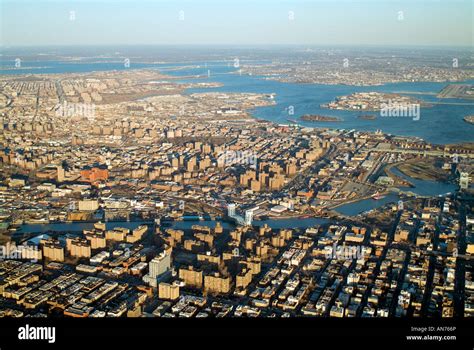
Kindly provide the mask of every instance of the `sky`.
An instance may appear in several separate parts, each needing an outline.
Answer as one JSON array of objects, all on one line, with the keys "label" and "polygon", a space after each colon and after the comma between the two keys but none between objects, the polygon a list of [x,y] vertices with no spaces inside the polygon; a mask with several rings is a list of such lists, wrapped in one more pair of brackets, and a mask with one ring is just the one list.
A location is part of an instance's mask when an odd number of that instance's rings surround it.
[{"label": "sky", "polygon": [[0,45],[6,46],[95,45],[262,45],[365,45],[388,46],[473,46],[474,18],[474,0],[222,0],[0,0]]}]

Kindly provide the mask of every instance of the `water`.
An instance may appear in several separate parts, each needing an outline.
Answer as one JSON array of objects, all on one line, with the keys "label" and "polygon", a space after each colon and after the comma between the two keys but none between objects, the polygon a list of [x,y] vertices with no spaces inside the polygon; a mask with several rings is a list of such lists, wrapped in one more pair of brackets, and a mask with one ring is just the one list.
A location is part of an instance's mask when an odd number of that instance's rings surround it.
[{"label": "water", "polygon": [[348,216],[355,216],[364,212],[379,208],[387,204],[391,203],[395,203],[399,201],[400,197],[396,194],[391,193],[384,197],[378,200],[375,200],[371,198],[358,201],[340,206],[334,209],[334,210],[343,215]]},{"label": "water", "polygon": [[[444,195],[455,192],[457,188],[455,184],[426,180],[415,179],[403,173],[395,167],[391,169],[394,174],[403,178],[411,183],[416,187],[400,187],[400,190],[414,193],[419,196],[437,196]],[[370,198],[339,206],[333,210],[346,216],[355,216],[368,211],[379,208],[390,203],[396,203],[401,199],[397,193],[391,193],[380,199],[376,200]],[[23,225],[17,230],[17,234],[33,233],[60,232],[79,232],[93,228],[93,223],[76,223],[27,224]],[[309,218],[273,219],[263,220],[254,220],[253,225],[257,227],[262,226],[266,224],[274,229],[303,229],[327,223],[330,221],[323,218],[311,217]],[[195,221],[173,221],[168,227],[184,230],[188,230],[194,225],[202,225],[214,228],[217,222],[209,220]],[[131,229],[135,228],[142,224],[151,224],[151,222],[137,221],[139,222],[107,222],[107,229],[111,229],[115,227],[125,227]],[[236,226],[227,222],[221,222],[224,229],[231,230]]]},{"label": "water", "polygon": [[[178,76],[201,75],[206,75],[208,68],[212,72],[208,80],[223,83],[222,87],[206,89],[189,89],[187,93],[216,91],[229,92],[275,93],[275,105],[255,108],[252,113],[255,117],[279,123],[288,124],[288,119],[297,120],[300,125],[311,127],[320,127],[367,131],[375,131],[380,129],[385,133],[401,136],[419,137],[431,143],[442,144],[469,142],[473,142],[474,125],[466,123],[463,119],[465,116],[474,114],[474,102],[460,99],[439,99],[433,94],[440,91],[448,84],[426,82],[385,84],[380,86],[361,86],[282,83],[254,76],[239,75],[235,68],[222,65],[209,65],[205,67],[168,72],[172,75]],[[375,120],[365,120],[357,117],[362,114],[379,114],[375,112],[329,110],[320,106],[332,101],[337,97],[357,92],[369,92],[371,91],[387,93],[400,92],[417,92],[409,95],[428,102],[453,102],[470,103],[470,105],[451,105],[441,104],[420,108],[420,121],[412,118],[399,118],[379,117]],[[306,114],[318,114],[343,118],[342,122],[312,122],[298,121],[299,117]],[[294,115],[289,115],[289,110],[294,110]]]},{"label": "water", "polygon": [[[375,131],[379,129],[386,133],[396,135],[418,137],[435,144],[448,144],[474,141],[474,125],[467,123],[462,119],[466,116],[474,114],[474,102],[458,99],[439,99],[434,95],[445,87],[447,83],[436,83],[426,82],[386,84],[381,86],[356,86],[282,83],[254,76],[240,75],[237,68],[233,67],[232,62],[215,61],[166,64],[131,63],[130,68],[126,68],[122,62],[102,62],[95,59],[92,61],[85,60],[76,62],[42,61],[22,62],[22,69],[0,69],[0,74],[48,73],[83,72],[132,69],[137,68],[154,68],[176,77],[183,77],[182,81],[189,82],[205,81],[222,83],[224,86],[216,88],[208,88],[188,89],[187,93],[216,91],[227,92],[275,93],[275,105],[255,108],[252,112],[255,117],[279,123],[289,124],[288,119],[294,120],[305,114],[319,114],[343,118],[342,122],[311,122],[299,121],[300,125],[311,127],[321,127],[343,129],[352,129],[364,131]],[[429,107],[421,107],[420,119],[379,117],[375,120],[364,120],[356,117],[365,112],[328,110],[319,106],[332,101],[337,97],[357,92],[369,92],[367,91],[386,92],[418,92],[413,97],[429,102],[454,102],[471,103],[471,105],[450,105],[442,104]],[[13,67],[14,61],[2,61],[2,67]],[[189,79],[189,76],[203,76],[198,79]],[[288,113],[289,109],[294,109],[294,116]],[[375,111],[367,114],[377,114]],[[206,78],[210,70],[210,77]],[[184,69],[174,70],[179,67]]]},{"label": "water", "polygon": [[[395,175],[399,176],[407,180],[415,186],[414,188],[408,187],[399,187],[403,191],[409,191],[421,196],[436,196],[445,195],[449,193],[452,193],[456,190],[457,186],[453,184],[434,181],[415,179],[404,174],[398,169],[394,167],[392,171]],[[383,206],[390,203],[397,203],[400,199],[399,195],[395,193],[391,193],[383,198],[376,200],[370,198],[343,205],[334,209],[337,212],[347,216],[355,216],[361,213],[382,207]]]},{"label": "water", "polygon": [[420,196],[437,196],[455,192],[457,188],[456,184],[435,181],[427,180],[422,180],[413,178],[402,173],[399,169],[394,167],[392,171],[395,175],[399,176],[405,179],[415,186],[414,188],[401,187],[402,190],[406,191],[410,191]]},{"label": "water", "polygon": [[[153,68],[176,77],[183,77],[180,81],[188,82],[208,81],[222,83],[223,87],[188,89],[185,93],[208,92],[213,91],[235,93],[245,92],[270,94],[274,92],[276,105],[256,108],[251,112],[255,117],[279,123],[287,124],[289,119],[296,119],[305,114],[320,114],[340,117],[345,120],[336,123],[326,122],[299,122],[304,126],[373,131],[380,129],[384,132],[396,135],[420,137],[429,142],[441,144],[467,142],[473,142],[474,126],[463,121],[463,117],[474,113],[474,107],[470,105],[433,105],[433,107],[422,107],[420,120],[416,121],[409,118],[384,118],[380,117],[375,120],[364,120],[356,117],[362,112],[327,110],[319,105],[332,101],[335,97],[363,91],[392,92],[418,92],[412,96],[431,102],[460,102],[469,103],[469,101],[437,98],[432,94],[441,91],[447,83],[405,83],[387,84],[380,86],[363,87],[340,85],[298,84],[277,82],[254,76],[240,75],[238,69],[228,62],[221,61],[155,64],[143,63],[132,63],[130,68],[126,68],[122,62],[112,62],[95,59],[72,62],[48,61],[38,61],[22,62],[22,68],[13,70],[0,69],[1,74],[85,72],[145,68]],[[412,189],[401,188],[423,196],[431,196],[444,194],[455,191],[455,186],[431,181],[418,180],[407,177],[396,169],[393,170],[396,174],[406,178],[416,186]],[[338,207],[337,211],[346,215],[355,215],[399,200],[398,194],[391,194],[380,200],[367,199]],[[291,220],[286,223],[281,219],[274,223],[280,226],[297,227],[301,220]],[[44,232],[41,225],[27,225],[24,229],[40,230],[35,232]],[[14,62],[3,61],[2,66],[12,67]],[[293,107],[294,115],[289,115],[288,110]],[[64,225],[85,225],[90,228],[92,224],[75,224]],[[127,223],[126,227],[133,228],[134,223]],[[66,227],[54,226],[62,231]],[[188,78],[198,76],[202,78]]]},{"label": "water", "polygon": [[[15,237],[20,237],[25,234],[40,234],[50,232],[55,232],[60,233],[65,232],[76,233],[85,230],[91,230],[95,223],[87,223],[75,222],[73,223],[60,223],[38,224],[27,224],[21,225],[15,233]],[[257,227],[262,226],[266,224],[273,229],[304,229],[328,223],[328,219],[313,217],[315,218],[307,218],[264,220],[254,220],[253,225]],[[175,229],[188,230],[194,225],[206,226],[212,228],[216,227],[217,221],[203,220],[205,221],[173,221],[162,226],[162,229],[173,228]],[[153,222],[138,221],[134,222],[106,222],[106,229],[112,229],[116,227],[122,227],[130,229],[134,229],[141,225],[146,224],[151,225]],[[233,230],[236,226],[231,223],[219,221],[225,230]]]}]

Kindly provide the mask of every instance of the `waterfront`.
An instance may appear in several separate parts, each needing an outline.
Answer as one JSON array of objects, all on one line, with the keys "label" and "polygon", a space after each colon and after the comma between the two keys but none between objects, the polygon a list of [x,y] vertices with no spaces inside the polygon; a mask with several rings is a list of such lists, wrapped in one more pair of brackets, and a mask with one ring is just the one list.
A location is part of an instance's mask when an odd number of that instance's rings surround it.
[{"label": "waterfront", "polygon": [[[379,130],[392,135],[417,137],[434,144],[449,144],[471,142],[474,129],[474,125],[465,123],[463,118],[474,113],[474,105],[471,101],[459,99],[439,99],[435,95],[449,83],[414,82],[410,83],[394,83],[377,86],[359,86],[308,84],[284,83],[259,77],[239,73],[239,69],[234,67],[231,61],[226,62],[222,61],[153,64],[149,63],[135,63],[129,68],[124,67],[123,62],[92,62],[79,63],[48,61],[39,61],[35,64],[24,62],[25,69],[10,70],[6,69],[0,70],[0,74],[31,74],[81,72],[151,68],[176,78],[183,82],[215,82],[224,85],[216,88],[195,88],[186,90],[187,94],[203,92],[252,93],[275,94],[275,105],[259,107],[251,111],[253,117],[283,124],[289,124],[289,119],[297,121],[299,125],[307,127],[335,128],[348,130],[373,131]],[[429,107],[421,106],[420,121],[412,118],[379,117],[374,120],[358,118],[362,111],[329,110],[320,106],[332,101],[337,97],[357,92],[369,92],[398,93],[410,95],[429,103],[434,103]],[[343,120],[335,124],[331,122],[311,122],[300,120],[301,116],[307,114],[318,114],[342,118]],[[473,83],[472,80],[463,83]],[[1,66],[6,65],[5,60]],[[456,102],[463,104],[452,104]]]},{"label": "waterfront", "polygon": [[[416,195],[422,197],[426,196],[428,197],[448,195],[455,192],[457,186],[453,184],[434,181],[423,180],[415,179],[404,174],[397,168],[392,168],[392,172],[396,175],[410,182],[415,187],[400,187],[400,191],[413,193]],[[392,203],[396,203],[401,199],[398,193],[390,193],[385,196],[377,200],[370,198],[342,205],[334,209],[336,211],[341,214],[348,216],[354,216],[383,206]]]},{"label": "waterfront", "polygon": [[[457,7],[447,0],[423,4],[344,0],[324,1],[312,0],[263,2],[116,1],[41,0],[37,3],[5,0],[0,67],[0,319],[19,324],[11,330],[15,342],[70,343],[71,337],[103,339],[128,334],[134,343],[155,334],[140,326],[107,326],[114,320],[160,322],[154,329],[176,329],[179,339],[201,334],[206,322],[230,323],[229,336],[263,333],[252,324],[234,328],[235,318],[271,320],[277,335],[293,335],[286,319],[298,318],[294,336],[319,336],[316,325],[302,326],[301,320],[325,319],[324,336],[357,336],[365,344],[381,347],[398,339],[410,343],[460,339],[465,332],[457,324],[441,327],[410,327],[410,320],[474,318],[474,125],[465,117],[474,115],[474,73],[469,0]],[[375,318],[376,328],[353,326],[348,333],[336,318],[361,319]],[[408,322],[398,335],[382,324],[397,318]],[[104,319],[87,330],[88,319]],[[393,340],[380,338],[386,332]]]},{"label": "waterfront", "polygon": [[[367,92],[371,91],[388,93],[409,92],[414,96],[428,102],[445,102],[462,101],[469,104],[470,101],[451,99],[440,100],[433,94],[442,90],[447,83],[428,83],[424,82],[387,84],[379,86],[356,86],[283,83],[254,76],[244,75],[239,75],[237,70],[224,64],[208,65],[204,67],[179,70],[167,73],[176,76],[207,75],[207,70],[211,70],[209,80],[223,84],[221,87],[208,89],[189,89],[188,93],[211,91],[232,92],[247,92],[271,94],[275,94],[276,105],[257,108],[251,112],[257,118],[284,124],[289,124],[288,119],[297,120],[299,125],[307,127],[318,127],[361,130],[362,131],[375,131],[380,129],[385,133],[402,136],[418,137],[435,144],[448,144],[467,142],[472,142],[472,134],[474,130],[474,125],[467,125],[463,120],[464,116],[472,114],[474,110],[474,104],[468,105],[458,105],[436,104],[431,107],[421,107],[420,120],[414,120],[410,118],[401,118],[379,117],[375,120],[366,120],[357,117],[363,112],[357,111],[330,110],[321,106],[339,96],[347,95],[354,92]],[[298,119],[304,114],[318,114],[337,117],[342,117],[342,121],[335,124],[331,122],[309,122]]]},{"label": "waterfront", "polygon": [[[16,234],[47,233],[48,232],[80,232],[93,229],[94,223],[90,222],[86,223],[76,222],[71,223],[59,223],[37,224],[26,224],[19,226]],[[257,220],[253,222],[253,226],[258,227],[266,224],[273,229],[291,228],[300,229],[305,229],[330,222],[328,219],[312,217],[310,218],[283,219],[269,220]],[[194,225],[206,226],[214,229],[218,221],[205,220],[201,221],[197,220],[191,221],[170,221],[164,222],[164,227],[183,230],[188,230]],[[106,222],[107,229],[112,229],[118,227],[122,227],[130,229],[134,229],[143,224],[152,225],[154,222],[146,221],[119,221],[115,222]],[[229,230],[234,229],[236,226],[228,222],[219,221],[224,229]]]}]

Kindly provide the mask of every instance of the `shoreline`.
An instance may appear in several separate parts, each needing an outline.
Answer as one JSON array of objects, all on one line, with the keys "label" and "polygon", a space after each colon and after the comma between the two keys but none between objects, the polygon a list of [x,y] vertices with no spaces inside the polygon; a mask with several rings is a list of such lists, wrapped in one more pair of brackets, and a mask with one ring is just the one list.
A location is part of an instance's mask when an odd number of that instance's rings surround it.
[{"label": "shoreline", "polygon": [[[106,72],[121,72],[125,70],[121,69],[105,69],[103,70],[94,70],[86,72],[41,73],[2,74],[6,78],[19,78],[36,77],[40,78],[45,76],[54,78],[65,74],[82,76],[90,74],[94,74]],[[383,135],[388,135],[408,139],[417,139],[435,146],[447,146],[465,148],[470,148],[471,144],[474,148],[474,142],[465,141],[454,143],[435,143],[426,141],[423,137],[413,136],[383,132]],[[138,71],[157,71],[164,76],[183,85],[186,82],[180,82],[180,80],[193,79],[202,79],[202,76],[181,76],[171,75],[157,67],[139,67],[128,69]],[[277,125],[295,126],[287,121],[279,122],[255,116],[252,112],[258,108],[267,107],[278,104],[276,101],[272,100],[273,103],[263,106],[252,107],[244,110],[247,114],[249,118],[259,121],[263,121]],[[331,125],[322,127],[320,126],[308,126],[300,124],[302,122],[313,122],[301,120],[301,116],[297,117],[298,126],[304,128],[320,129],[341,130],[346,129],[337,128]],[[180,93],[187,94],[193,94],[188,90],[195,89],[211,89],[216,87],[183,87]],[[336,121],[315,121],[315,122],[336,124],[345,120],[339,117],[334,117],[340,119]],[[376,132],[361,129],[357,129],[357,131],[372,134]],[[254,93],[260,95],[264,98],[270,93]],[[340,86],[338,85],[351,86],[344,84],[325,84],[323,85]],[[398,83],[387,82],[379,86],[384,86]],[[266,77],[259,75],[253,75],[253,77],[263,79]],[[226,92],[225,90],[218,92],[227,93],[236,93],[234,92]],[[179,67],[172,69],[178,72]],[[437,82],[423,82],[422,83],[439,83]],[[223,83],[219,88],[226,87]],[[270,94],[278,96],[275,92]],[[312,85],[316,85],[313,83],[306,83]],[[293,83],[296,84],[304,84],[302,83]],[[461,81],[468,83],[469,81]],[[362,110],[367,112],[369,110]],[[372,85],[366,85],[369,87]],[[230,118],[228,121],[232,121]]]}]

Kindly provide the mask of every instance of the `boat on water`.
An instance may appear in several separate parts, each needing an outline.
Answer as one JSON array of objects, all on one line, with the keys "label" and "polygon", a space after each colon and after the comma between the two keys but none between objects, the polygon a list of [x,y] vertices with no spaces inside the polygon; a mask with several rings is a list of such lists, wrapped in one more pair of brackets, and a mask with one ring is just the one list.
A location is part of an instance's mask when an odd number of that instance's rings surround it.
[{"label": "boat on water", "polygon": [[378,200],[385,198],[385,196],[380,194],[381,193],[377,192],[375,194],[371,196],[373,198],[371,199]]},{"label": "boat on water", "polygon": [[468,123],[473,124],[474,124],[474,115],[470,115],[465,117],[464,116],[463,120]]}]

